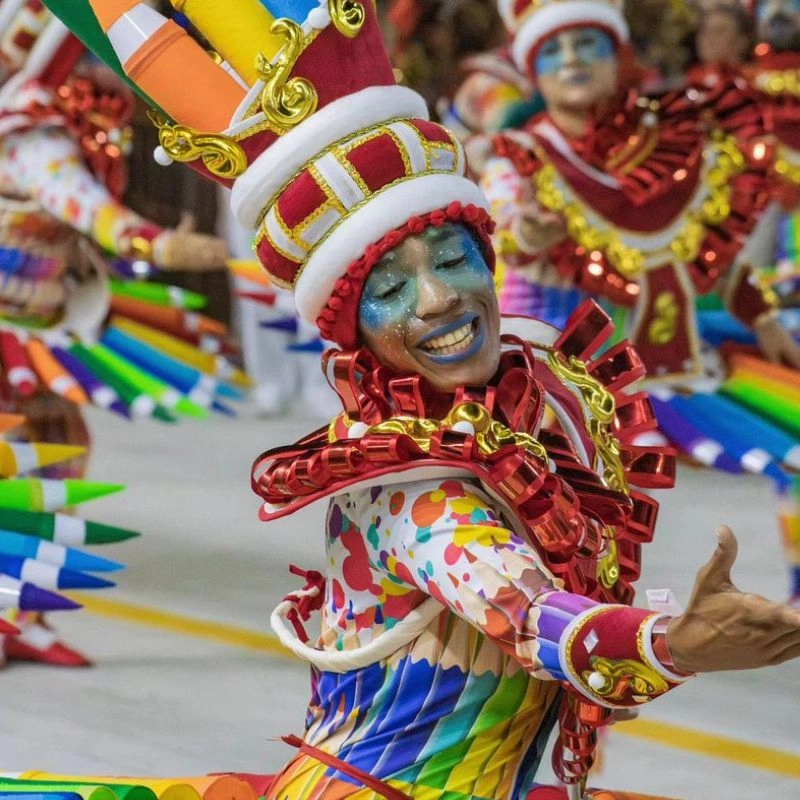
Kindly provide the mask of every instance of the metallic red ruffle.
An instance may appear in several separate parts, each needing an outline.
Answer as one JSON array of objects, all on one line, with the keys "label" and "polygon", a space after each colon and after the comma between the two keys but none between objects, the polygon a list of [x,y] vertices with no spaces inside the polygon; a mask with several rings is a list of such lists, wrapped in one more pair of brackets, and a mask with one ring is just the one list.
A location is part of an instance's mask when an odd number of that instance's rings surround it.
[{"label": "metallic red ruffle", "polygon": [[[652,538],[658,504],[636,490],[627,495],[607,488],[593,469],[581,463],[575,446],[560,430],[538,429],[544,408],[545,387],[538,375],[554,383],[555,376],[522,340],[507,335],[500,368],[489,386],[459,390],[450,396],[437,393],[419,376],[396,376],[378,364],[366,349],[351,354],[334,351],[327,356],[327,366],[348,417],[371,427],[394,416],[442,419],[453,408],[469,400],[485,405],[493,418],[517,432],[535,434],[547,451],[549,463],[518,445],[506,445],[493,454],[481,453],[474,435],[452,430],[437,431],[431,438],[427,453],[410,436],[397,433],[367,433],[360,438],[348,439],[348,428],[340,422],[337,441],[329,442],[327,429],[321,430],[295,445],[263,453],[254,463],[252,489],[274,509],[262,509],[263,520],[283,515],[312,501],[346,491],[349,486],[385,475],[388,483],[400,473],[414,467],[445,466],[471,473],[486,488],[505,502],[550,570],[564,580],[568,589],[606,602],[631,602],[634,592],[632,584],[639,577],[639,546]],[[590,363],[588,368],[617,397],[618,411],[613,427],[621,446],[621,458],[629,482],[637,487],[660,488],[673,484],[675,459],[670,449],[636,447],[631,441],[640,433],[656,427],[654,416],[646,394],[623,395],[620,391],[643,373],[641,362],[630,347],[622,343]],[[587,301],[576,313],[555,345],[562,354],[589,360],[611,335],[610,319],[591,301]],[[613,589],[604,588],[596,581],[596,560],[606,544],[601,532],[608,526],[616,527],[621,577]]]}]

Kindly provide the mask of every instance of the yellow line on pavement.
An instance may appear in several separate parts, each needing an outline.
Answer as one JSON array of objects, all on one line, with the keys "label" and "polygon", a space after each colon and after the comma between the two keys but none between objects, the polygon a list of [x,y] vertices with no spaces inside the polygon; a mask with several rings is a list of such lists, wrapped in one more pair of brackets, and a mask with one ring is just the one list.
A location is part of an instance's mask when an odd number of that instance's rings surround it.
[{"label": "yellow line on pavement", "polygon": [[81,604],[85,610],[96,615],[173,632],[223,644],[267,653],[274,656],[289,658],[296,658],[283,647],[275,636],[227,624],[201,620],[174,613],[115,600],[101,599],[87,593],[71,592],[69,596]]},{"label": "yellow line on pavement", "polygon": [[613,726],[614,734],[653,742],[657,744],[770,772],[789,777],[800,779],[800,755],[749,743],[723,736],[704,732],[665,722],[639,718]]},{"label": "yellow line on pavement", "polygon": [[[675,724],[640,718],[635,720],[614,725],[613,734],[652,742],[656,744],[785,776],[800,779],[800,755],[687,728]],[[296,659],[293,655],[283,647],[275,636],[226,624],[200,620],[174,613],[114,600],[101,599],[92,594],[74,592],[69,595],[82,604],[86,611],[101,616],[228,645],[257,651],[278,657]]]}]

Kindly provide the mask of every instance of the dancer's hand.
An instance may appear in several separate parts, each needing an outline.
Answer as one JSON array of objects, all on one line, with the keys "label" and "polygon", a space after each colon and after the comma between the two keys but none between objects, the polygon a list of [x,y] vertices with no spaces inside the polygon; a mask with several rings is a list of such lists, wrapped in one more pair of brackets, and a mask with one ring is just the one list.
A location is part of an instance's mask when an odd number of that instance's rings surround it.
[{"label": "dancer's hand", "polygon": [[731,530],[723,526],[718,531],[719,545],[708,563],[699,570],[691,598],[685,612],[671,621],[667,631],[667,642],[675,667],[686,673],[749,669],[779,664],[800,656],[800,611],[768,600],[756,594],[742,593],[733,585],[730,574],[737,556],[737,541]]},{"label": "dancer's hand", "polygon": [[153,242],[153,255],[156,266],[166,270],[184,270],[196,272],[223,269],[230,256],[226,243],[217,236],[194,232],[194,221],[190,214],[184,216],[174,230],[163,231]]},{"label": "dancer's hand", "polygon": [[795,368],[800,370],[800,346],[794,340],[790,334],[777,318],[768,316],[761,321],[756,321],[753,329],[756,336],[758,345],[762,354],[768,361],[776,363],[786,363]]}]

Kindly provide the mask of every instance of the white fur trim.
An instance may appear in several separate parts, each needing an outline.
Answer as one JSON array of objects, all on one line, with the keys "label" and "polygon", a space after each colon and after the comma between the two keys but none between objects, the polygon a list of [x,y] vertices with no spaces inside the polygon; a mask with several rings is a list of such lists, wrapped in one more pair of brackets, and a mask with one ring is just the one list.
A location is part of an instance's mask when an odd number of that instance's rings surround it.
[{"label": "white fur trim", "polygon": [[234,214],[242,225],[248,228],[254,228],[263,209],[293,175],[329,145],[361,130],[397,117],[428,118],[427,107],[422,97],[408,88],[400,86],[378,86],[368,88],[339,99],[321,109],[297,127],[278,139],[266,152],[262,153],[241,177],[236,180],[231,196],[231,206]]},{"label": "white fur trim", "polygon": [[371,197],[369,201],[345,219],[311,255],[296,284],[295,299],[300,315],[309,322],[314,322],[330,297],[336,282],[343,274],[349,264],[358,258],[368,246],[378,241],[390,231],[404,224],[411,216],[425,214],[446,207],[453,201],[476,205],[488,210],[488,202],[479,187],[467,178],[450,174],[434,174],[409,179]]},{"label": "white fur trim", "polygon": [[[417,607],[406,614],[394,627],[381,633],[368,643],[351,650],[324,650],[310,645],[300,640],[292,625],[288,621],[288,613],[297,607],[297,602],[286,598],[271,614],[270,625],[283,645],[302,659],[308,661],[320,670],[341,674],[356,669],[361,669],[386,659],[413,641],[439,616],[447,609],[436,600],[430,597]],[[304,597],[318,595],[319,589],[293,591],[298,601]]]},{"label": "white fur trim", "polygon": [[528,74],[528,59],[531,52],[539,43],[554,31],[564,27],[582,24],[589,26],[595,24],[611,29],[623,43],[629,41],[629,31],[621,10],[608,4],[594,0],[562,0],[530,14],[523,20],[520,28],[516,33],[512,47],[512,55],[517,66],[524,74]]}]

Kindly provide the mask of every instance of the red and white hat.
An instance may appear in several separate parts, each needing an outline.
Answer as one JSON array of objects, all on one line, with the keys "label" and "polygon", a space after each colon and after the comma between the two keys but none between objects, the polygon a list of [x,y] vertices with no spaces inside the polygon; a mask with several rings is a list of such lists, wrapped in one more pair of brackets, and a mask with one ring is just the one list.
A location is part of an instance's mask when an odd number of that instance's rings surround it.
[{"label": "red and white hat", "polygon": [[629,39],[629,30],[623,15],[623,0],[498,0],[499,11],[508,29],[513,34],[512,54],[519,69],[527,73],[532,73],[531,64],[539,47],[544,40],[561,31],[577,27],[598,27],[608,32],[619,43],[627,43]]},{"label": "red and white hat", "polygon": [[[465,177],[466,167],[463,150],[454,133],[428,120],[425,101],[410,89],[397,85],[372,0],[279,0],[269,3],[273,20],[261,4],[231,0],[210,14],[207,3],[171,0],[219,54],[217,63],[179,27],[138,0],[88,0],[127,74],[171,119],[161,121],[161,160],[178,159],[232,188],[231,205],[240,223],[256,232],[256,253],[275,284],[292,289],[302,318],[319,325],[324,335],[347,347],[357,344],[355,307],[368,269],[391,243],[397,244],[421,224],[441,224],[448,220],[464,221],[483,236],[488,225],[487,202],[477,185]],[[201,127],[227,124],[224,130]]]}]

